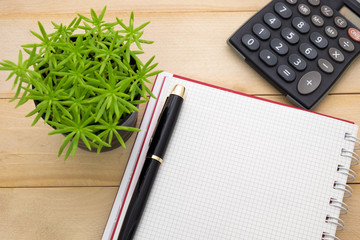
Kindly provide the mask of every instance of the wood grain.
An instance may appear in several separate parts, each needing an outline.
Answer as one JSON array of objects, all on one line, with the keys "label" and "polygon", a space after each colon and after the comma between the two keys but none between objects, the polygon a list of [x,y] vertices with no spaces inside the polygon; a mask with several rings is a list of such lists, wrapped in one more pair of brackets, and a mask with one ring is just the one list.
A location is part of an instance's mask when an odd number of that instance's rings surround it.
[{"label": "wood grain", "polygon": [[[140,24],[151,20],[144,34],[144,39],[154,40],[155,44],[144,46],[146,54],[141,57],[145,60],[156,54],[155,60],[159,63],[159,69],[174,73],[227,88],[251,94],[279,94],[276,90],[242,60],[226,43],[228,37],[254,13],[244,12],[207,12],[185,13],[164,13],[140,13],[136,15],[136,23]],[[19,48],[22,44],[36,42],[36,38],[30,34],[29,29],[37,30],[37,19],[42,22],[47,30],[52,29],[51,20],[68,23],[76,15],[58,15],[55,20],[52,16],[41,16],[37,18],[21,17],[0,18],[0,34],[8,37],[0,39],[1,58],[16,61]],[[360,75],[360,68],[354,67],[360,63],[358,58],[355,63],[346,71],[341,80],[334,88],[331,93],[360,93],[360,85],[358,79]],[[0,98],[10,97],[12,81],[5,82],[0,83]],[[118,14],[109,14],[106,20],[114,20],[116,16],[123,19],[128,19],[129,13],[120,13]],[[0,72],[0,79],[6,79],[8,73]]]},{"label": "wood grain", "polygon": [[60,240],[78,240],[82,239],[93,240],[100,240],[117,191],[117,187],[106,187],[98,188],[94,187],[88,188],[82,188],[78,187],[72,188],[62,188],[5,188],[0,189],[0,239],[5,240],[17,239],[18,240],[41,240],[45,239]]},{"label": "wood grain", "polygon": [[[0,117],[0,187],[33,187],[56,186],[118,186],[121,180],[136,134],[133,134],[127,143],[127,149],[120,148],[99,154],[78,149],[75,157],[71,157],[65,162],[62,157],[57,158],[58,150],[64,137],[61,135],[55,135],[49,136],[48,133],[54,129],[40,121],[37,125],[31,128],[32,118],[23,117],[33,108],[33,104],[29,102],[14,111],[15,103],[9,103],[4,99],[0,99]],[[136,126],[140,124],[144,109],[146,105],[144,103],[140,108],[139,119]]]},{"label": "wood grain", "polygon": [[[30,102],[19,108],[14,110],[15,103],[8,103],[14,92],[11,88],[12,81],[4,81],[8,75],[4,72],[0,72],[0,235],[0,239],[27,239],[65,239],[69,240],[100,239],[128,158],[135,135],[128,142],[128,149],[119,149],[99,155],[79,150],[75,158],[71,158],[67,161],[57,157],[57,152],[63,138],[62,136],[48,136],[51,127],[41,123],[31,128],[32,118],[23,117],[34,107]],[[0,0],[0,59],[16,60],[21,44],[36,42],[36,38],[31,35],[29,30],[38,31],[37,21],[41,21],[49,32],[52,28],[51,21],[69,23],[79,13],[89,15],[89,9],[93,8],[98,12],[107,4],[106,20],[113,21],[116,16],[127,21],[131,11],[135,11],[135,24],[139,25],[147,21],[151,21],[144,34],[145,39],[154,40],[156,43],[144,47],[146,53],[141,58],[145,60],[155,55],[160,69],[208,83],[287,104],[291,104],[235,54],[226,43],[228,37],[258,10],[267,4],[270,0],[245,1],[231,0],[214,0],[204,1],[182,0],[169,1],[161,0],[113,0],[99,1],[95,0],[79,1],[66,0],[60,1],[35,0],[31,1],[15,0]],[[350,121],[360,124],[360,77],[359,58],[353,65],[349,68],[327,98],[314,111]],[[354,196],[345,202],[350,206],[350,213],[342,217],[346,223],[346,230],[337,234],[343,240],[360,239],[360,230],[358,223],[360,216],[360,178],[353,184]],[[360,165],[353,169],[360,175]],[[145,106],[141,106],[141,114]]]},{"label": "wood grain", "polygon": [[[43,239],[62,240],[78,240],[82,239],[93,240],[97,240],[101,238],[117,189],[116,187],[95,187],[87,188],[75,187],[72,188],[0,188],[0,239],[35,240]],[[358,221],[360,218],[360,194],[353,196],[350,200],[346,201],[350,208],[350,212],[346,215],[341,216],[346,225],[345,231],[336,233],[343,240],[353,240],[360,239],[360,230],[358,226]],[[360,192],[360,185],[356,184],[353,188],[355,192]]]},{"label": "wood grain", "polygon": [[[0,131],[2,134],[0,137],[0,187],[20,187],[25,186],[29,187],[44,186],[115,186],[119,185],[131,148],[135,135],[131,138],[127,144],[129,146],[126,150],[121,148],[99,155],[82,150],[78,151],[75,158],[69,158],[66,162],[61,158],[57,158],[57,152],[63,138],[61,135],[57,136],[49,136],[48,132],[52,130],[48,125],[44,124],[40,121],[36,126],[30,127],[33,119],[24,117],[34,107],[30,101],[24,106],[14,110],[15,103],[8,103],[6,99],[0,99],[0,119]],[[360,95],[355,94],[353,95],[338,95],[328,96],[318,108],[318,112],[336,117],[353,121],[360,124],[360,109],[356,106],[360,99]],[[270,100],[289,104],[285,98],[281,96],[264,96]],[[353,169],[360,175],[360,167],[357,166]],[[145,106],[141,106],[141,114]],[[360,183],[360,179],[355,180]]]},{"label": "wood grain", "polygon": [[12,1],[1,1],[2,6],[0,10],[0,15],[8,16],[11,15],[24,15],[55,14],[89,13],[90,7],[99,12],[106,5],[109,12],[130,12],[130,11],[151,13],[156,12],[196,12],[229,11],[244,11],[249,12],[257,10],[266,5],[271,0],[246,1],[228,0],[224,1],[220,0],[203,1],[183,0],[176,0],[172,1],[160,0],[155,1],[151,0],[143,0],[138,2],[131,0],[124,0],[120,1],[114,0],[101,1],[93,0],[88,0],[85,5],[81,2],[76,2],[69,0],[58,1],[50,0],[51,1],[37,0],[29,2],[18,0],[14,0]]}]

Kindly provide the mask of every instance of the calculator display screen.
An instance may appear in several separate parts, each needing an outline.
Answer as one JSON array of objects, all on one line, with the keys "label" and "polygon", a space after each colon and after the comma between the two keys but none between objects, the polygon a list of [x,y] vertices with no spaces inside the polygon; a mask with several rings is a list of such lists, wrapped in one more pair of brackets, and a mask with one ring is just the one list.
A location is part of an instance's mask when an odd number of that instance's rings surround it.
[{"label": "calculator display screen", "polygon": [[348,8],[349,7],[343,6],[345,7],[341,8],[339,12],[355,25],[356,27],[360,28],[360,19],[353,11]]}]

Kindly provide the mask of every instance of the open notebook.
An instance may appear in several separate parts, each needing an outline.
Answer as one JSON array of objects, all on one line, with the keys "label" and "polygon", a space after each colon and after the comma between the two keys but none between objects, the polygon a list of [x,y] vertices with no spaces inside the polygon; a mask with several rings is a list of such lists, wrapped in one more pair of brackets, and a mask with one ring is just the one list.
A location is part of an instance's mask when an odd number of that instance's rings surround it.
[{"label": "open notebook", "polygon": [[335,239],[336,230],[343,228],[343,223],[339,216],[347,211],[347,207],[343,202],[343,198],[351,196],[351,189],[346,184],[347,180],[354,177],[350,166],[358,163],[358,157],[352,152],[355,145],[358,126],[350,122],[252,97],[163,72],[157,78],[152,92],[159,98],[149,101],[141,126],[142,131],[138,135],[105,230],[102,239],[117,239],[124,216],[143,164],[151,136],[166,98],[176,83],[185,86],[186,92],[183,106],[163,163],[160,168],[136,234],[135,239],[273,239]]}]

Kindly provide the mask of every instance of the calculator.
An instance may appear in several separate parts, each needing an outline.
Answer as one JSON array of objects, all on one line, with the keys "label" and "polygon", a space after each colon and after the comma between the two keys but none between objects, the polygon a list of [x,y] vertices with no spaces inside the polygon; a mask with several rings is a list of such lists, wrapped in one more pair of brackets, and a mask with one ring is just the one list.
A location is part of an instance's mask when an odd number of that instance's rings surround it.
[{"label": "calculator", "polygon": [[257,13],[234,33],[228,40],[228,44],[252,67],[296,105],[305,109],[312,110],[329,92],[339,79],[344,71],[357,56],[360,50],[360,0],[274,0]]}]

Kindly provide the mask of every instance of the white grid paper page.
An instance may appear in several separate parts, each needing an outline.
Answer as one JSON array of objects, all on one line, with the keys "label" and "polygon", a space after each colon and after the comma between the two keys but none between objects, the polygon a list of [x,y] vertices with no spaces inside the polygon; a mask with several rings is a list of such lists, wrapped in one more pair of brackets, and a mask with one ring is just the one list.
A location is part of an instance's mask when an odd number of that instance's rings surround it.
[{"label": "white grid paper page", "polygon": [[358,127],[353,124],[312,113],[267,102],[210,87],[174,77],[166,80],[164,91],[158,100],[163,103],[175,84],[179,83],[186,87],[185,100],[172,138],[152,190],[134,239],[308,239],[321,239],[323,231],[335,234],[336,227],[324,221],[328,214],[340,214],[337,210],[328,205],[330,198],[335,197],[341,200],[344,192],[332,189],[334,181],[346,181],[343,175],[336,172],[339,162],[348,167],[351,160],[340,156],[341,148],[353,149],[353,143],[343,140],[346,132],[356,135]]}]

